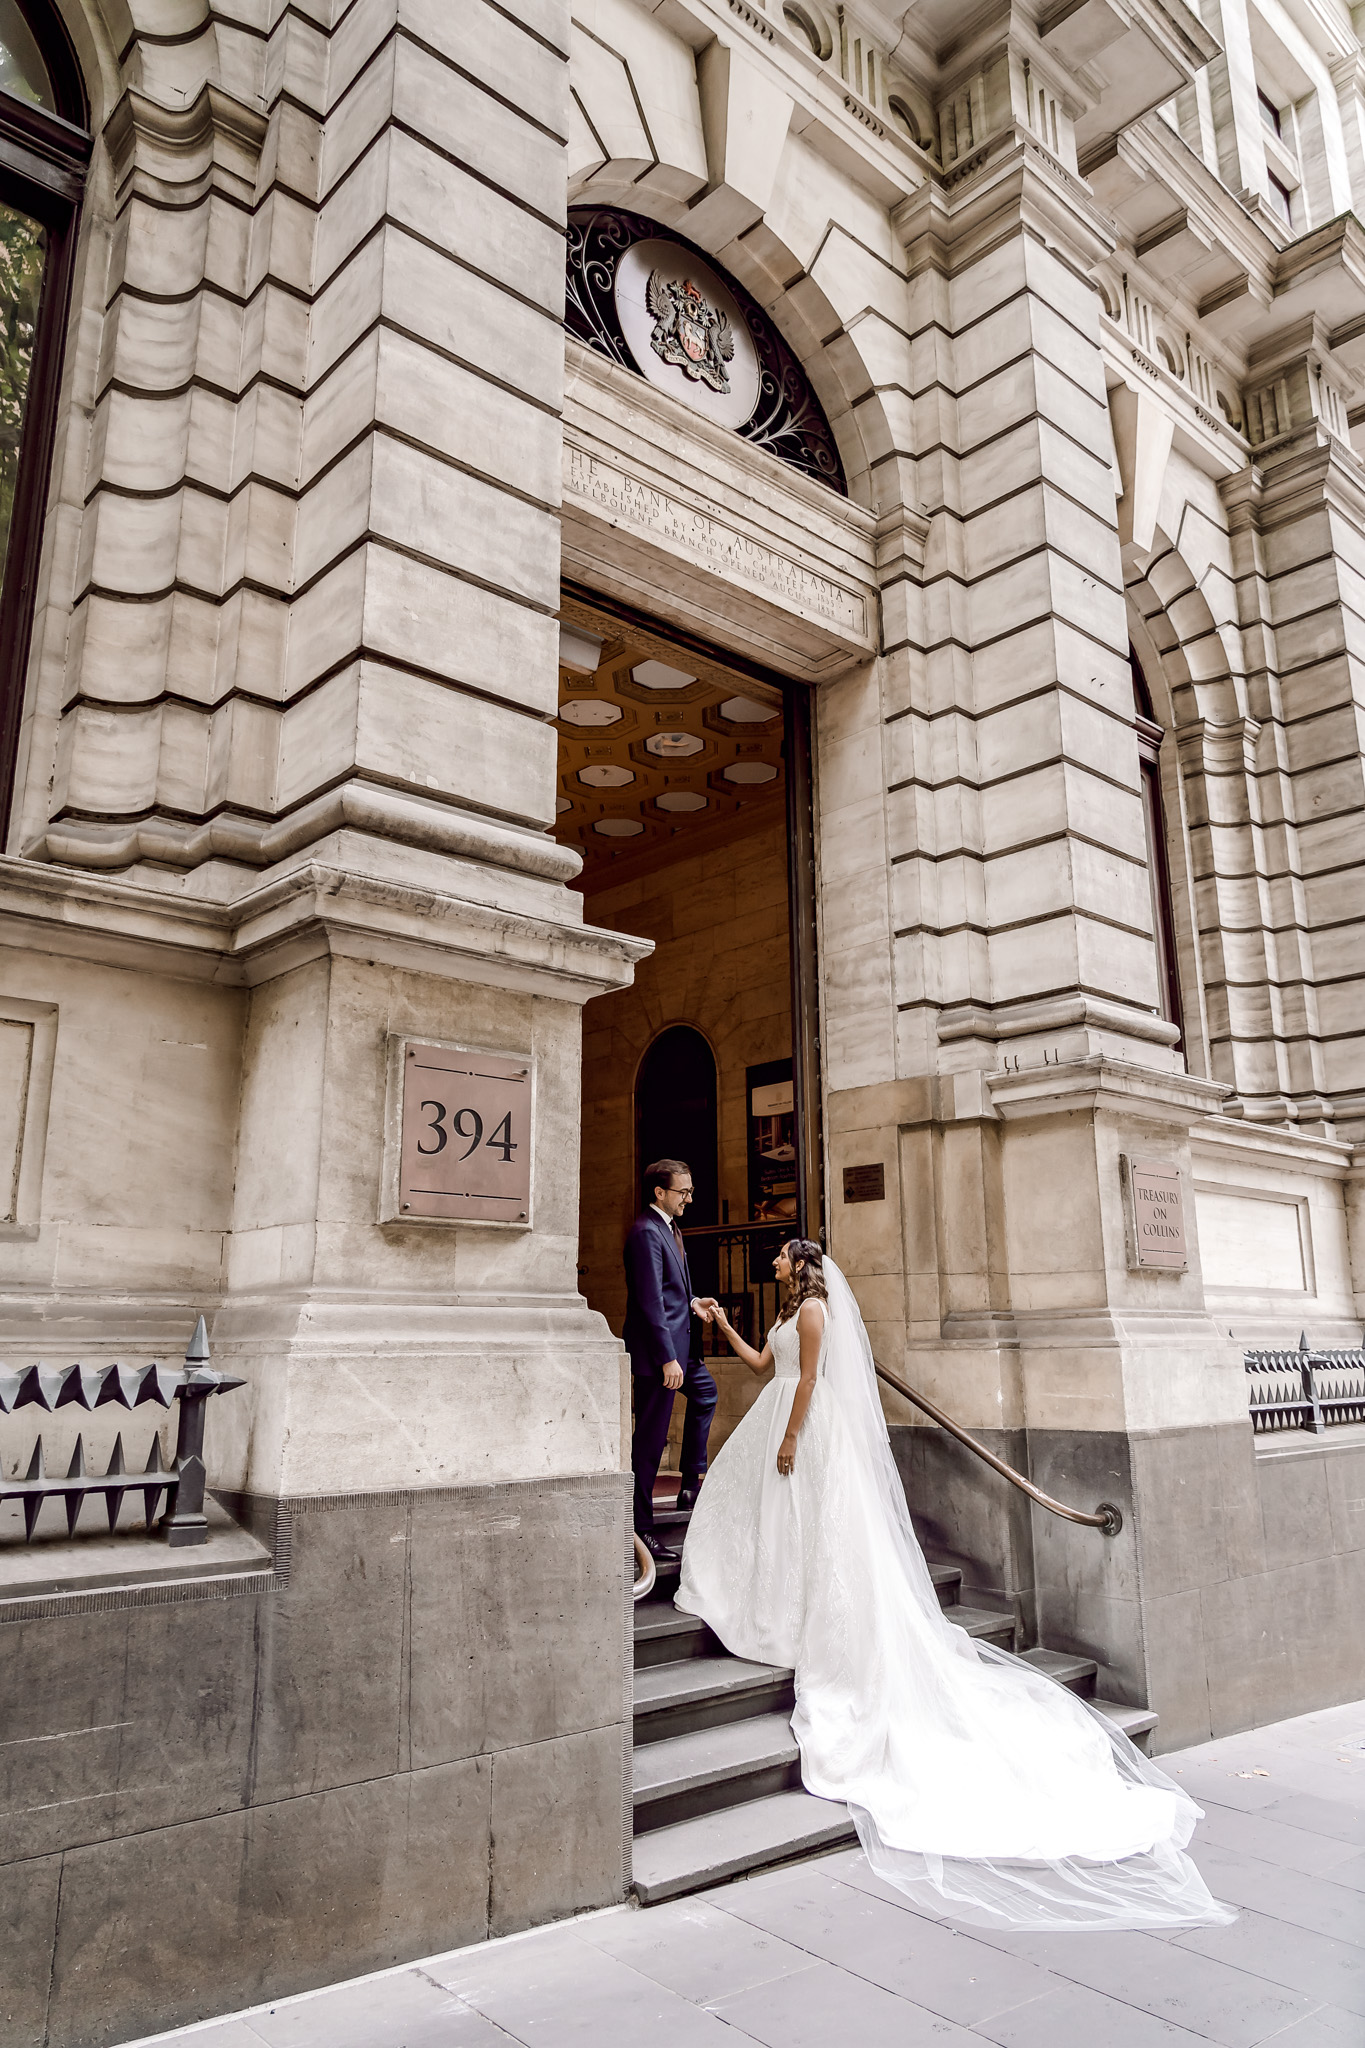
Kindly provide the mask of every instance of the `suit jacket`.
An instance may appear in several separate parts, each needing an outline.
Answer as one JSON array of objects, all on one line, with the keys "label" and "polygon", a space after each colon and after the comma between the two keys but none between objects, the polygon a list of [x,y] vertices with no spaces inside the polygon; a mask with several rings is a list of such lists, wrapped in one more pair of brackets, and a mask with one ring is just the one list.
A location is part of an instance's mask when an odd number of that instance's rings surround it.
[{"label": "suit jacket", "polygon": [[692,1351],[692,1319],[690,1304],[693,1292],[685,1249],[679,1246],[668,1224],[658,1212],[649,1207],[633,1223],[625,1241],[624,1260],[627,1285],[627,1310],[623,1334],[634,1374],[659,1375],[669,1359],[686,1366]]}]

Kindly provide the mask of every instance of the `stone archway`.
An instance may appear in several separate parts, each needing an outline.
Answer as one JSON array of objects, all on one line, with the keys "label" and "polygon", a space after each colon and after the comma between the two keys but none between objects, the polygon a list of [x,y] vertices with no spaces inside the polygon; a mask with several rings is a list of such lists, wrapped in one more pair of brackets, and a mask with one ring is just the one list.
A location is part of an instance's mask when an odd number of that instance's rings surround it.
[{"label": "stone archway", "polygon": [[1273,936],[1277,921],[1267,854],[1268,837],[1293,833],[1293,820],[1265,816],[1261,778],[1276,771],[1261,724],[1249,711],[1246,677],[1241,671],[1240,628],[1234,620],[1219,622],[1186,553],[1158,527],[1151,554],[1133,566],[1127,587],[1134,643],[1150,684],[1159,692],[1158,716],[1174,739],[1175,763],[1163,768],[1172,869],[1183,876],[1187,920],[1182,949],[1182,979],[1193,977],[1207,1076],[1233,1087],[1229,1110],[1271,1121],[1298,1118],[1295,1098],[1316,1096],[1323,1088],[1310,978],[1286,980]]}]

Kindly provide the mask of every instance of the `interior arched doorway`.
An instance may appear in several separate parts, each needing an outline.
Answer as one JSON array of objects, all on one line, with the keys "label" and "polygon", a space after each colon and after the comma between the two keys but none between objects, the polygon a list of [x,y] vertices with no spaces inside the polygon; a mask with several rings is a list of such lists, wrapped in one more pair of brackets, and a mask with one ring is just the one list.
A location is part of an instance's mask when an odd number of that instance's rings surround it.
[{"label": "interior arched doorway", "polygon": [[[689,1231],[712,1229],[719,1222],[718,1167],[718,1079],[716,1058],[704,1034],[686,1023],[665,1028],[648,1046],[638,1069],[635,1088],[635,1154],[637,1186],[650,1162],[663,1157],[683,1158],[691,1169],[695,1193],[684,1222]],[[714,1239],[690,1241],[689,1256],[695,1286],[704,1293],[715,1292],[717,1285]]]}]

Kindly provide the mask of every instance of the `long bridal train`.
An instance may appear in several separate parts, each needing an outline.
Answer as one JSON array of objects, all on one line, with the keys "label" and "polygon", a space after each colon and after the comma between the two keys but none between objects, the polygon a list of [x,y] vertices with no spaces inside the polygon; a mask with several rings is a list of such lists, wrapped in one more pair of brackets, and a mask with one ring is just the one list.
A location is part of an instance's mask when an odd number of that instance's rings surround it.
[{"label": "long bridal train", "polygon": [[942,1611],[912,1527],[879,1401],[868,1339],[853,1294],[835,1265],[823,1262],[829,1301],[818,1372],[790,1479],[778,1476],[776,1460],[799,1379],[799,1335],[794,1317],[769,1336],[776,1374],[718,1455],[691,1518],[675,1605],[704,1619],[732,1654],[796,1670],[793,1724],[807,1790],[848,1804],[870,1866],[919,1905],[968,1924],[1029,1930],[1138,1929],[1228,1922],[1237,1916],[1213,1900],[1185,1849],[1201,1813],[1190,1797],[1085,1702],[1029,1666],[967,1636]]}]

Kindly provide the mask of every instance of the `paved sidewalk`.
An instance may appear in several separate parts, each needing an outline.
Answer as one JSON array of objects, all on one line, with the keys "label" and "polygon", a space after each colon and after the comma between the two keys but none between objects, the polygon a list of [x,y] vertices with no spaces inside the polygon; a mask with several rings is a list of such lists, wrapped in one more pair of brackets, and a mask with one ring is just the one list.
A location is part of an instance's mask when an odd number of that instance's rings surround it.
[{"label": "paved sidewalk", "polygon": [[1178,2048],[1213,2042],[1228,2048],[1365,2048],[1365,1701],[1163,1758],[1207,1810],[1193,1852],[1214,1893],[1244,1909],[1236,1925],[1164,1936],[1083,1934],[1023,1937],[960,1932],[915,1911],[870,1875],[859,1851],[847,1851],[647,1911],[622,1908],[466,1950],[158,2038],[188,2048],[655,2048],[759,2042],[775,2048],[982,2048]]}]

